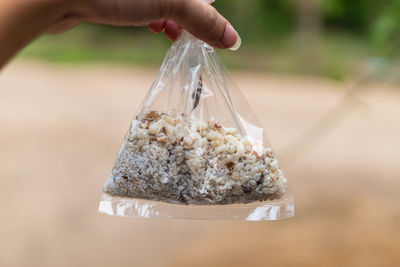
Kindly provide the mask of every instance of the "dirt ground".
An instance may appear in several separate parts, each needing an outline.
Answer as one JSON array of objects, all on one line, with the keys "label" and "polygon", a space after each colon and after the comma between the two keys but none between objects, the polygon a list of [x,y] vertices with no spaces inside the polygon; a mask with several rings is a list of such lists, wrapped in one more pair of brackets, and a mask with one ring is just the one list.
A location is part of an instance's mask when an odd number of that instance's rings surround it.
[{"label": "dirt ground", "polygon": [[[293,147],[286,147],[336,104],[350,83],[335,83],[320,79],[270,75],[263,73],[232,73],[266,128],[294,192],[296,201],[296,213],[294,218],[276,222],[243,222],[128,219],[97,214],[97,206],[103,184],[111,168],[123,136],[137,108],[153,80],[157,71],[107,65],[61,66],[34,62],[16,61],[0,74],[0,261],[1,266],[400,266],[400,91],[383,84],[369,85],[357,99],[360,104],[345,115],[332,131],[327,125],[299,145],[306,144],[307,151],[301,151],[299,158],[291,158],[299,152]],[[320,143],[311,150],[307,149],[315,142]],[[324,129],[331,134],[325,136]]]}]

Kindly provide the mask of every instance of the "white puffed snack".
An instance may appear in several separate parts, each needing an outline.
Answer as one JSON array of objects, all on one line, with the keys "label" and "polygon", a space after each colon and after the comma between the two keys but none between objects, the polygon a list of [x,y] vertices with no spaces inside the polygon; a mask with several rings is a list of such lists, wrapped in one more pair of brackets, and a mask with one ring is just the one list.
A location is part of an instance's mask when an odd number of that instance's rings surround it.
[{"label": "white puffed snack", "polygon": [[262,153],[255,152],[248,138],[243,137],[233,128],[226,128],[214,121],[203,122],[193,116],[189,119],[180,115],[159,113],[153,110],[145,115],[143,119],[133,121],[131,128],[120,152],[110,176],[103,190],[114,196],[126,196],[130,197],[184,204],[219,204],[246,203],[259,200],[271,200],[280,198],[286,191],[287,182],[271,149],[266,147]]}]

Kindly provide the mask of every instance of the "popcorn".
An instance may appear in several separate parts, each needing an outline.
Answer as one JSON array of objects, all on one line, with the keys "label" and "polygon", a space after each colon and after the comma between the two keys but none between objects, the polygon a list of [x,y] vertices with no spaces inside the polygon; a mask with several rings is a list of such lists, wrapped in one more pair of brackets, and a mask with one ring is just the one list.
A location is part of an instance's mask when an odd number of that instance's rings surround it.
[{"label": "popcorn", "polygon": [[245,153],[245,149],[242,143],[243,142],[238,142],[236,147],[237,153],[238,156],[240,157],[244,155]]},{"label": "popcorn", "polygon": [[274,171],[279,169],[279,165],[277,160],[275,159],[270,163],[270,167],[272,171],[273,170]]},{"label": "popcorn", "polygon": [[211,141],[211,140],[215,140],[217,139],[217,135],[218,133],[214,131],[210,131],[207,135],[207,139]]},{"label": "popcorn", "polygon": [[226,134],[235,135],[237,133],[237,129],[233,128],[225,128],[225,132]]},{"label": "popcorn", "polygon": [[192,143],[192,138],[188,137],[190,136],[185,136],[183,140],[184,144],[187,146],[191,146],[193,142]]},{"label": "popcorn", "polygon": [[163,120],[169,124],[170,125],[175,126],[176,124],[175,119],[172,117],[168,116],[164,116],[163,119]]},{"label": "popcorn", "polygon": [[226,151],[226,146],[224,145],[220,145],[222,146],[218,146],[215,150],[215,154],[217,154],[217,155],[222,153],[222,152]]},{"label": "popcorn", "polygon": [[262,153],[257,153],[256,145],[249,138],[241,136],[235,128],[226,128],[212,120],[205,122],[195,117],[186,118],[181,115],[159,113],[155,111],[151,111],[142,118],[132,122],[131,129],[121,149],[114,167],[103,191],[113,195],[124,196],[184,204],[217,204],[246,203],[259,200],[271,200],[279,198],[286,192],[286,186],[287,182],[271,149],[262,147]]},{"label": "popcorn", "polygon": [[232,154],[236,152],[236,146],[234,145],[228,145],[227,148],[228,146],[227,152],[228,150],[228,153]]},{"label": "popcorn", "polygon": [[153,135],[156,135],[159,131],[160,130],[159,127],[160,125],[158,123],[152,122],[149,127],[149,133]]}]

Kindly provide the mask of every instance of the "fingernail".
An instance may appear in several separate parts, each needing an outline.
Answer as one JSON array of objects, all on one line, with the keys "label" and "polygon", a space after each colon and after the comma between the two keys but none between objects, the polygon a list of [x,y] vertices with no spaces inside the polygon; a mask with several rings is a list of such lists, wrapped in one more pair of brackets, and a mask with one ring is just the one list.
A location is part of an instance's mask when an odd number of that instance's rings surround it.
[{"label": "fingernail", "polygon": [[230,50],[235,51],[239,49],[241,45],[241,39],[239,35],[237,35],[237,39],[235,44],[230,48]]},{"label": "fingernail", "polygon": [[224,35],[221,40],[222,45],[227,48],[234,51],[238,49],[240,49],[239,48],[241,44],[241,40],[238,34],[232,26],[228,22],[225,29]]}]

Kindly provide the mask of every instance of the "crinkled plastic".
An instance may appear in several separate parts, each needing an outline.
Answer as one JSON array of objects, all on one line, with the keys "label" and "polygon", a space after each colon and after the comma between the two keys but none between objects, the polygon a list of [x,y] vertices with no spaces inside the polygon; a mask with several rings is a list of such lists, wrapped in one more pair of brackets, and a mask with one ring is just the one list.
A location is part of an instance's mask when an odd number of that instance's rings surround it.
[{"label": "crinkled plastic", "polygon": [[179,39],[173,44],[166,56],[158,75],[138,111],[123,142],[114,167],[105,185],[99,208],[99,212],[111,215],[146,218],[167,218],[225,220],[276,220],[294,216],[294,199],[265,133],[244,97],[235,85],[212,47],[197,39],[187,32],[183,32]]},{"label": "crinkled plastic", "polygon": [[288,193],[278,201],[255,202],[246,204],[220,205],[191,205],[185,206],[177,204],[173,204],[156,201],[111,196],[107,194],[102,195],[99,206],[99,212],[109,215],[140,218],[153,218],[176,219],[209,220],[244,220],[251,221],[278,220],[288,218],[294,216],[294,201],[292,193]]}]

